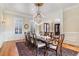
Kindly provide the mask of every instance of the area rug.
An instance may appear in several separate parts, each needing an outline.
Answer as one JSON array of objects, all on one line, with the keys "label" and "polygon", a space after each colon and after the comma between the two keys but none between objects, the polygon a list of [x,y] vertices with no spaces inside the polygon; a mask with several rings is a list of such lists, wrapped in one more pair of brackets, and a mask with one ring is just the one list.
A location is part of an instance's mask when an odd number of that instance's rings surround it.
[{"label": "area rug", "polygon": [[[36,56],[35,52],[36,52],[35,48],[34,50],[33,47],[28,48],[30,47],[26,46],[24,42],[16,42],[16,46],[19,54],[19,56]],[[62,56],[77,56],[78,52],[65,48],[63,48],[62,52]],[[44,56],[44,49],[39,49],[39,51],[37,55],[38,56]],[[48,51],[48,55],[46,56],[55,56],[55,51],[51,52],[52,51]]]}]

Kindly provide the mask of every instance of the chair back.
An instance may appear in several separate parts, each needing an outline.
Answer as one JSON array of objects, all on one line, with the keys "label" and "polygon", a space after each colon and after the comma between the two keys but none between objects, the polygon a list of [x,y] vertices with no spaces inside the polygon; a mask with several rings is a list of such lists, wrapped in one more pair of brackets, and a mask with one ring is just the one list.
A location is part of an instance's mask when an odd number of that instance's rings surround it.
[{"label": "chair back", "polygon": [[56,47],[57,50],[62,48],[62,44],[64,39],[64,34],[60,34],[59,37],[59,39],[58,37],[56,43],[57,41],[57,49]]},{"label": "chair back", "polygon": [[30,43],[33,44],[33,33],[30,33]]},{"label": "chair back", "polygon": [[61,34],[60,37],[61,45],[63,43],[65,35],[63,34]]},{"label": "chair back", "polygon": [[49,34],[49,32],[44,32],[44,36],[48,36]]},{"label": "chair back", "polygon": [[60,34],[59,42],[59,46],[62,47],[62,44],[64,40],[64,34]]},{"label": "chair back", "polygon": [[[60,34],[58,38],[54,38],[52,42],[52,48],[51,45],[49,47],[56,51],[56,55],[57,55],[57,51],[60,51],[61,56],[62,54],[62,45],[64,38],[64,34]],[[50,44],[51,44],[51,43],[50,42]],[[56,47],[56,48],[55,49],[55,47]]]},{"label": "chair back", "polygon": [[34,33],[33,37],[34,45],[38,44],[37,43],[36,41],[38,40],[36,40],[37,38],[37,37],[35,33]]},{"label": "chair back", "polygon": [[52,39],[54,35],[54,33],[53,32],[49,32],[49,35]]},{"label": "chair back", "polygon": [[25,40],[27,41],[27,34],[25,33],[24,32],[25,36]]},{"label": "chair back", "polygon": [[31,40],[30,37],[30,33],[28,31],[27,36],[27,40],[30,41]]}]

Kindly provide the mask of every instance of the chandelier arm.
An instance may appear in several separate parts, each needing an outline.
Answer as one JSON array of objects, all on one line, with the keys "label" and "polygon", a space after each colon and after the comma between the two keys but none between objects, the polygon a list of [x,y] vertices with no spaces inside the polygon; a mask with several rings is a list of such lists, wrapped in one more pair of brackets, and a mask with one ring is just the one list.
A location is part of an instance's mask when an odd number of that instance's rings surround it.
[{"label": "chandelier arm", "polygon": [[37,4],[36,7],[37,9],[37,13],[35,17],[34,16],[34,21],[38,23],[41,23],[42,21],[42,17],[40,8],[42,7]]}]

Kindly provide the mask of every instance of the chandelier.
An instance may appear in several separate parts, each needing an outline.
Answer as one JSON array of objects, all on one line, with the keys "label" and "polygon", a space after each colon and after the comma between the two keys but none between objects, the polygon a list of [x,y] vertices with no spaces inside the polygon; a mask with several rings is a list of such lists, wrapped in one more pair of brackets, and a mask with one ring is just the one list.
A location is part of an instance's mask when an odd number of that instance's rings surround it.
[{"label": "chandelier", "polygon": [[35,5],[37,9],[36,15],[34,15],[34,21],[38,24],[40,24],[42,22],[43,18],[42,13],[41,15],[41,10],[40,10],[43,5],[43,3],[35,3]]}]

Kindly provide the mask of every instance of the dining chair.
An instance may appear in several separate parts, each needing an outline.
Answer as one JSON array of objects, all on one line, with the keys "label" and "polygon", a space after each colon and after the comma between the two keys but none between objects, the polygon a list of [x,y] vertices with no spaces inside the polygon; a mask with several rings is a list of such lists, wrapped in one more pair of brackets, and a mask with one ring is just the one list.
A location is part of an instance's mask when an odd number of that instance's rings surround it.
[{"label": "dining chair", "polygon": [[36,50],[36,56],[38,53],[39,49],[44,48],[44,56],[46,52],[46,44],[43,40],[42,42],[39,38],[38,39],[35,33],[33,36],[33,44]]},{"label": "dining chair", "polygon": [[26,43],[29,48],[31,45],[31,33],[29,31],[26,36],[25,34]]},{"label": "dining chair", "polygon": [[24,32],[25,38],[25,45],[27,45],[27,34],[28,33]]},{"label": "dining chair", "polygon": [[53,32],[49,32],[48,36],[52,38],[53,38],[54,34]]},{"label": "dining chair", "polygon": [[59,40],[58,38],[54,38],[53,40],[49,42],[48,46],[48,50],[55,51],[56,52],[56,56],[57,56],[59,51],[59,55],[63,56],[62,55],[62,45],[64,38],[64,34],[60,34],[59,36]]}]

